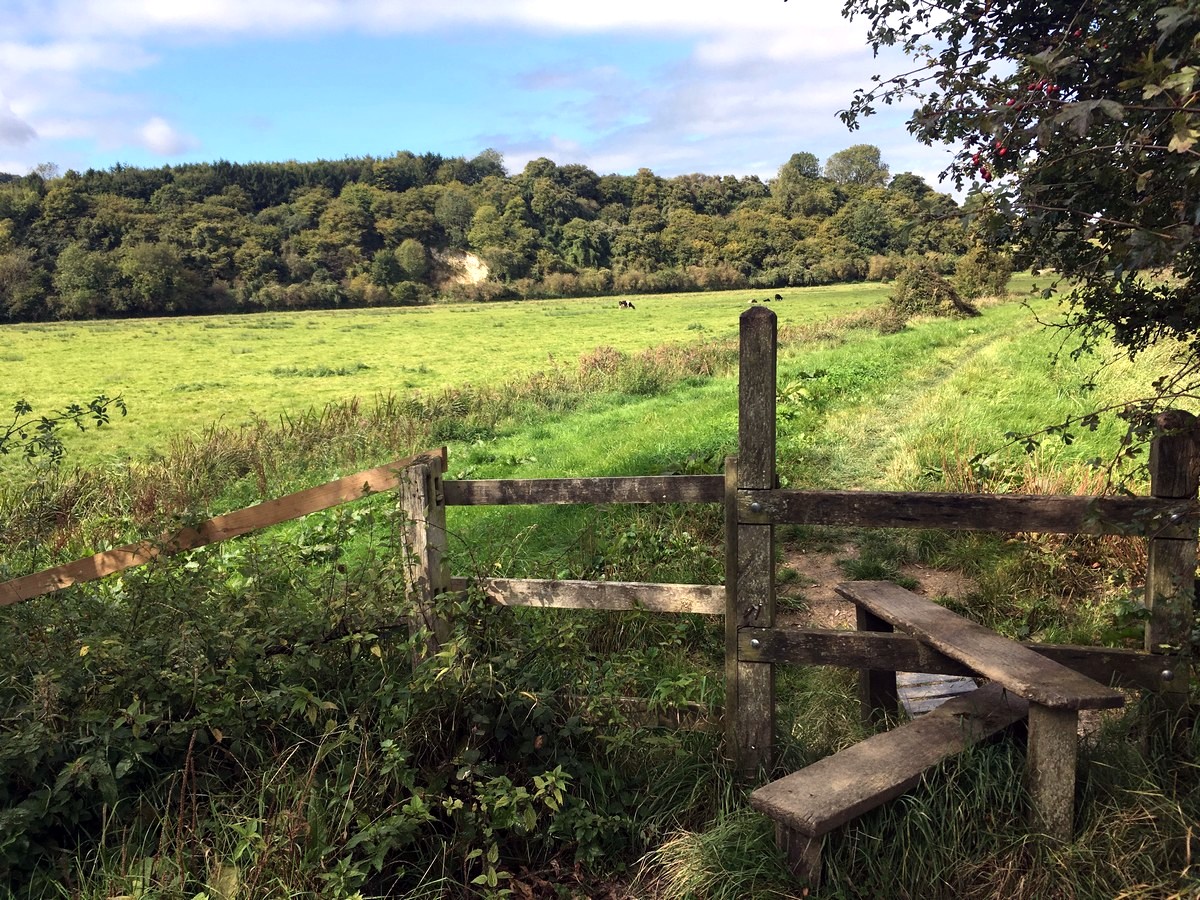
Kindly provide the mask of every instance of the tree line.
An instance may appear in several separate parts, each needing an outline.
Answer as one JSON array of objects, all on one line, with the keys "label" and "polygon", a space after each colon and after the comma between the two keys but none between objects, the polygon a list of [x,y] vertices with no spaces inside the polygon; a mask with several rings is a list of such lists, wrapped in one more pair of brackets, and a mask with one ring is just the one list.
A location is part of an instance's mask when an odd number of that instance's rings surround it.
[{"label": "tree line", "polygon": [[[15,321],[423,303],[440,296],[469,300],[748,287],[778,288],[891,277],[906,257],[922,257],[948,273],[973,244],[958,203],[909,172],[892,177],[877,147],[860,143],[832,155],[823,165],[812,153],[795,153],[773,179],[695,174],[664,178],[643,167],[634,175],[599,175],[585,166],[535,158],[518,175],[506,172],[501,155],[490,149],[471,159],[404,152],[385,158],[250,163],[218,162],[147,168],[124,166],[59,174],[47,165],[25,176],[0,175],[0,321]],[[488,278],[476,283],[451,278],[451,262],[474,253],[488,266]]]}]

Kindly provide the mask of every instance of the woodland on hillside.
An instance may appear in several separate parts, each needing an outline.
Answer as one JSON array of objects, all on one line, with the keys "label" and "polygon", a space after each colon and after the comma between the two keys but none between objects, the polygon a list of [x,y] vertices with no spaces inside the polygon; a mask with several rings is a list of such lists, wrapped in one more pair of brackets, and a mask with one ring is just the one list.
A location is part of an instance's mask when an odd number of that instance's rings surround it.
[{"label": "woodland on hillside", "polygon": [[[905,256],[923,256],[947,273],[972,244],[957,202],[909,172],[892,177],[876,146],[859,144],[832,155],[823,166],[812,153],[795,153],[772,179],[694,174],[663,179],[644,167],[634,175],[599,175],[585,166],[535,159],[520,174],[508,175],[500,155],[490,149],[471,159],[402,152],[388,158],[352,158],[339,161],[189,164],[151,169],[117,165],[107,170],[57,173],[51,165],[24,176],[0,175],[0,322],[424,303],[439,297],[467,300],[813,285],[891,277]],[[455,279],[448,262],[468,253],[480,256],[489,271],[485,281]]]}]

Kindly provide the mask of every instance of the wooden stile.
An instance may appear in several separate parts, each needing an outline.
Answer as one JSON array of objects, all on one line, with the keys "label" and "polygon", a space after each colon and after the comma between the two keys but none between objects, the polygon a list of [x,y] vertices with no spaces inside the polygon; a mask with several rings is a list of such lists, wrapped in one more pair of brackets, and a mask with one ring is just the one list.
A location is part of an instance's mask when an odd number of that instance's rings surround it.
[{"label": "wooden stile", "polygon": [[253,506],[209,519],[192,528],[187,528],[162,536],[156,541],[140,541],[0,584],[0,606],[13,604],[145,564],[158,557],[206,546],[397,487],[406,467],[423,460],[445,459],[445,448],[405,458]]},{"label": "wooden stile", "polygon": [[987,628],[889,582],[867,581],[838,584],[836,591],[893,626],[915,636],[1003,688],[1028,701],[1030,721],[1026,778],[1031,798],[1033,823],[1053,838],[1067,842],[1071,837],[1073,824],[1078,716],[1080,709],[1116,708],[1124,704],[1124,695],[1037,654]]},{"label": "wooden stile", "polygon": [[1028,649],[1018,643],[890,582],[861,581],[841,584],[836,587],[837,592],[887,623],[928,643],[944,654],[964,664],[979,675],[998,682],[1025,699],[1047,707],[1073,710],[1118,708],[1126,702],[1122,694]]}]

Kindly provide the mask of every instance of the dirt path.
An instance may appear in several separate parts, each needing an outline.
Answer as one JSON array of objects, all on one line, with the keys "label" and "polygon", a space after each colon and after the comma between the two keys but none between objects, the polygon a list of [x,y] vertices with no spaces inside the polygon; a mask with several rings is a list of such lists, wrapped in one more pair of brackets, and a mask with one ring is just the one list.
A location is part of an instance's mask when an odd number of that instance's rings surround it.
[{"label": "dirt path", "polygon": [[[780,587],[777,620],[779,627],[803,627],[837,629],[853,629],[855,625],[854,605],[834,592],[834,585],[849,580],[837,561],[858,555],[854,544],[847,544],[837,551],[807,551],[786,548],[781,557],[782,565],[798,574],[799,578]],[[970,578],[960,573],[929,568],[906,563],[900,569],[901,574],[917,581],[916,593],[931,597],[960,597],[970,592],[974,586]]]}]

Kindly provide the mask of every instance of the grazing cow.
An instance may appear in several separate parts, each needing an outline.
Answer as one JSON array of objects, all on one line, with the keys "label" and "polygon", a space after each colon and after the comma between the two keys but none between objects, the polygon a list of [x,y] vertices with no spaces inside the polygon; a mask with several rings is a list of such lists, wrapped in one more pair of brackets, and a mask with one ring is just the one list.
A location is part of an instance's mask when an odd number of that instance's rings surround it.
[{"label": "grazing cow", "polygon": [[628,301],[630,302],[627,302],[627,308],[632,309],[637,309],[632,301]]},{"label": "grazing cow", "polygon": [[626,308],[630,305],[629,304],[626,300],[623,299],[619,301],[619,308]]},{"label": "grazing cow", "polygon": [[774,298],[776,301],[780,301],[783,299],[781,295],[777,293]]}]

